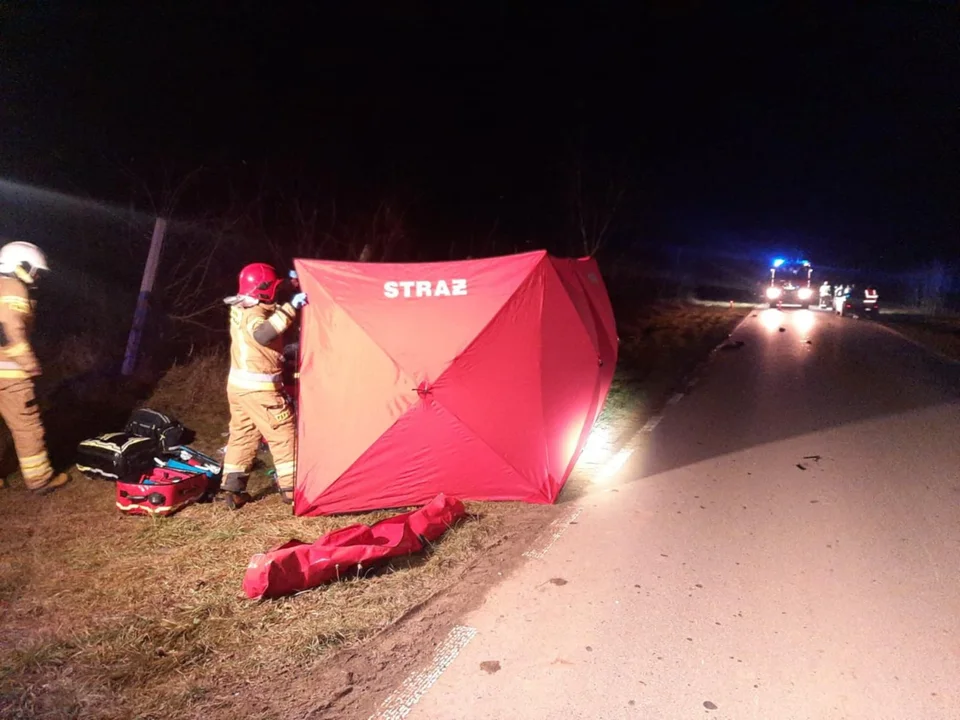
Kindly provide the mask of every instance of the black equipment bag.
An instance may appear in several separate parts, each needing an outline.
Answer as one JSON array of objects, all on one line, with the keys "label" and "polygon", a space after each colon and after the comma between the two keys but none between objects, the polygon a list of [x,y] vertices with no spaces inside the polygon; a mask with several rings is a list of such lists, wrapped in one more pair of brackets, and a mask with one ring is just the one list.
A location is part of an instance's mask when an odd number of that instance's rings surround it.
[{"label": "black equipment bag", "polygon": [[155,458],[159,449],[158,442],[153,438],[137,436],[123,432],[106,434],[82,442],[78,445],[76,464],[78,470],[88,477],[114,481],[126,481],[139,478],[142,474],[149,473],[155,465]]},{"label": "black equipment bag", "polygon": [[127,434],[150,438],[155,440],[161,452],[167,453],[182,443],[185,432],[184,426],[175,419],[154,410],[142,408],[133,412],[125,428]]}]

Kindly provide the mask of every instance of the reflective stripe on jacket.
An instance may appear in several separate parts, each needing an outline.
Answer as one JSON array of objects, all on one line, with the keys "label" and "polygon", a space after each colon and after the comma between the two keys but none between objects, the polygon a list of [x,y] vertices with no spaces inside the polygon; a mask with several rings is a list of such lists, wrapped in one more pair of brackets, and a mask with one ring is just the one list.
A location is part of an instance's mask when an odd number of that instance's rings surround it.
[{"label": "reflective stripe on jacket", "polygon": [[279,390],[282,386],[282,378],[280,374],[258,373],[248,371],[235,368],[231,368],[228,378],[228,385],[234,388],[253,391],[266,390]]},{"label": "reflective stripe on jacket", "polygon": [[[227,386],[240,390],[253,391],[278,389],[282,386],[283,346],[282,334],[290,325],[295,312],[287,304],[279,308],[274,305],[259,304],[248,308],[238,305],[231,306],[230,317],[231,351],[231,367]],[[265,345],[256,340],[257,329],[267,323],[277,335]]]}]

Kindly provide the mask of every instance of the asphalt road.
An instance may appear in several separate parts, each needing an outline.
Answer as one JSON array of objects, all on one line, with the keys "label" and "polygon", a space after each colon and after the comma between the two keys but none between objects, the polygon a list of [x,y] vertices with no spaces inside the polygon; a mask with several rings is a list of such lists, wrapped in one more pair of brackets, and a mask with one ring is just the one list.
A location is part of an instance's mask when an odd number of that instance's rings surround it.
[{"label": "asphalt road", "polygon": [[462,624],[477,632],[430,687],[456,649],[440,659],[421,687],[430,686],[407,716],[413,720],[631,718],[674,720],[705,717],[744,720],[920,719],[960,718],[960,367],[940,362],[875,324],[808,311],[762,310],[734,331],[741,349],[718,352],[693,390],[664,412],[662,423],[638,438],[630,460],[591,492],[569,503],[574,518],[550,547],[503,581]]}]

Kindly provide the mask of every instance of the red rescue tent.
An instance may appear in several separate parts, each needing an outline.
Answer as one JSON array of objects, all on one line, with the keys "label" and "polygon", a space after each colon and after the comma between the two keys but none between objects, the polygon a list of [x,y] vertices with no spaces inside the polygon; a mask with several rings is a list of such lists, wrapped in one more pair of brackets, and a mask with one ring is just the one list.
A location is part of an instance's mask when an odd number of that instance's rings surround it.
[{"label": "red rescue tent", "polygon": [[570,474],[609,390],[617,358],[617,338],[611,303],[594,259],[560,260],[540,251],[511,256],[443,263],[387,264],[295,260],[301,288],[310,298],[301,318],[297,477],[294,510],[296,515],[317,515],[423,505],[440,493],[466,500],[517,500],[539,503],[553,503]]}]

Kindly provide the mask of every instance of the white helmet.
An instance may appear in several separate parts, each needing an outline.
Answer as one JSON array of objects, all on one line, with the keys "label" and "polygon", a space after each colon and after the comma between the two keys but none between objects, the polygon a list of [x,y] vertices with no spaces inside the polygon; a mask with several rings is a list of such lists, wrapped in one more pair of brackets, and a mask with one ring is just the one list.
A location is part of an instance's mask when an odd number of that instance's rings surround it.
[{"label": "white helmet", "polygon": [[26,242],[17,241],[6,244],[0,250],[0,274],[14,275],[27,284],[34,284],[39,271],[50,271],[45,255],[36,245]]}]

